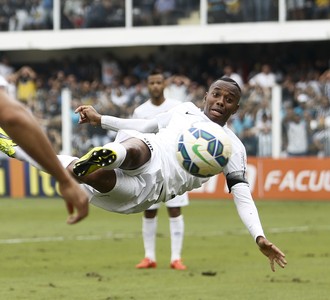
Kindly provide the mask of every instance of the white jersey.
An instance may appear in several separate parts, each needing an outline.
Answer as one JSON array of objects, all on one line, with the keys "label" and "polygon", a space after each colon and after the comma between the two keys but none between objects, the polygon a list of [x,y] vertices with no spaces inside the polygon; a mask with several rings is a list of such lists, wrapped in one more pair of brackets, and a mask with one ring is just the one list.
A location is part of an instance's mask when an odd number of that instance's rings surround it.
[{"label": "white jersey", "polygon": [[[200,121],[208,121],[212,122],[201,110],[192,103],[186,102],[172,109],[167,113],[161,114],[156,116],[160,129],[156,136],[159,143],[160,147],[166,147],[167,154],[163,159],[163,163],[165,164],[164,173],[166,191],[168,196],[173,195],[181,194],[186,191],[190,191],[199,187],[209,179],[207,178],[202,178],[191,175],[180,166],[176,158],[177,144],[178,137],[182,130],[187,129],[192,126],[193,123]],[[245,147],[235,134],[225,125],[224,129],[231,139],[232,145],[232,155],[227,165],[224,169],[224,175],[232,174],[244,176],[246,169],[246,154]]]},{"label": "white jersey", "polygon": [[[154,105],[150,99],[136,108],[135,109],[132,115],[132,118],[137,119],[149,119],[153,118],[158,114],[167,112],[181,103],[182,102],[170,98],[166,98],[164,102],[159,105]],[[189,203],[188,193],[185,193],[177,196],[170,200],[165,202],[166,207],[180,207],[187,206]],[[160,203],[156,203],[148,209],[152,210],[160,208],[161,204]]]},{"label": "white jersey", "polygon": [[158,105],[154,105],[151,101],[150,99],[145,102],[139,106],[135,108],[135,109],[132,115],[132,118],[139,119],[150,119],[154,117],[155,115],[169,111],[169,110],[178,105],[182,103],[174,99],[166,98],[164,102],[162,104]]}]

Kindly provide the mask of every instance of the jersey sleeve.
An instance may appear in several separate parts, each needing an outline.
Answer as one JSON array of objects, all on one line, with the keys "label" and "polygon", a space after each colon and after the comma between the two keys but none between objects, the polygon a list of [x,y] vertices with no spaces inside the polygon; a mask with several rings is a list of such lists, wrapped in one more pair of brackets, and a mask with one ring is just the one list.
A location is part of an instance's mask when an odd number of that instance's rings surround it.
[{"label": "jersey sleeve", "polygon": [[224,173],[229,191],[231,192],[232,187],[238,183],[244,183],[248,184],[246,176],[247,162],[247,158],[245,148],[239,139],[235,136],[231,136],[232,146],[232,154],[230,158],[228,163],[224,169]]},{"label": "jersey sleeve", "polygon": [[227,131],[230,135],[232,143],[232,154],[228,163],[224,170],[224,174],[226,178],[228,188],[232,195],[239,215],[244,225],[245,225],[249,232],[255,240],[259,236],[265,237],[259,217],[257,209],[254,202],[246,176],[247,162],[247,157],[245,147],[239,139],[234,133]]},{"label": "jersey sleeve", "polygon": [[256,240],[258,236],[265,236],[260,220],[259,215],[250,191],[248,184],[244,183],[238,183],[232,187],[232,192],[234,201],[239,215],[243,223],[248,230],[252,237]]},{"label": "jersey sleeve", "polygon": [[158,132],[158,127],[157,120],[155,119],[127,119],[119,118],[111,116],[105,116],[105,115],[101,117],[101,125],[103,129],[116,131],[126,129],[135,130],[139,131],[143,133],[153,133]]}]

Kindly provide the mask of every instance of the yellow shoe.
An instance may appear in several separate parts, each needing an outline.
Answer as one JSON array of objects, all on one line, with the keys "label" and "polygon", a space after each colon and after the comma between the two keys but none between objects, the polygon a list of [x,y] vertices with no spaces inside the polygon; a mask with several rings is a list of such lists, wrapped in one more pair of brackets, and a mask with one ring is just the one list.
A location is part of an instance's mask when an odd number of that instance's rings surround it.
[{"label": "yellow shoe", "polygon": [[73,172],[78,176],[84,176],[88,175],[97,170],[103,167],[108,166],[114,163],[117,158],[117,154],[113,151],[109,149],[101,147],[95,147],[86,154],[83,156],[74,164],[73,168]]},{"label": "yellow shoe", "polygon": [[18,145],[12,141],[12,140],[5,132],[1,127],[0,129],[0,151],[4,153],[8,156],[11,157],[15,157],[15,152],[16,152],[14,147]]}]

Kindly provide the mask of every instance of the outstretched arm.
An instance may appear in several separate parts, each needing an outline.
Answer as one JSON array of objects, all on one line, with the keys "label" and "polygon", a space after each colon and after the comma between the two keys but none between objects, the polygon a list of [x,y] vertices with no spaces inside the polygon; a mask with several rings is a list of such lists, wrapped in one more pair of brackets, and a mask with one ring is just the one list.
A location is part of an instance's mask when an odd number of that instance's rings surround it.
[{"label": "outstretched arm", "polygon": [[92,106],[79,106],[75,111],[75,113],[79,113],[80,117],[79,124],[89,123],[93,126],[102,126],[102,128],[109,130],[117,131],[121,129],[132,129],[136,130],[140,132],[149,133],[154,133],[158,131],[158,123],[157,119],[127,119],[119,118],[111,116],[107,116],[99,114]]},{"label": "outstretched arm", "polygon": [[[63,168],[56,155],[49,141],[30,112],[26,110],[24,106],[18,102],[10,98],[5,91],[0,90],[0,125],[16,143],[20,146],[34,159],[50,174],[58,181],[61,194],[66,202],[67,210],[70,215],[67,221],[70,225],[76,223],[88,215],[88,198],[86,194],[75,181],[67,171]],[[76,211],[76,215],[72,214]]]},{"label": "outstretched arm", "polygon": [[277,247],[272,243],[266,239],[262,228],[257,209],[253,200],[249,187],[247,183],[237,183],[231,187],[231,191],[233,195],[235,204],[240,217],[246,227],[255,240],[260,250],[264,255],[268,257],[272,271],[275,271],[274,263],[276,262],[280,267],[284,268],[287,263],[285,259],[285,254]]}]

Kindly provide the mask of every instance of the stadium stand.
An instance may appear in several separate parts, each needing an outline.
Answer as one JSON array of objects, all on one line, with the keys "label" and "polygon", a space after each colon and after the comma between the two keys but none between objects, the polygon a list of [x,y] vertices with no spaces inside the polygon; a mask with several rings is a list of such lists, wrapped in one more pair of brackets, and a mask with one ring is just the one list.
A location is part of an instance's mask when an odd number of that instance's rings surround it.
[{"label": "stadium stand", "polygon": [[[289,125],[288,118],[292,121],[297,114],[304,123],[308,144],[307,155],[330,156],[330,78],[328,30],[330,5],[329,1],[304,1],[304,7],[297,7],[283,1],[263,1],[264,7],[247,6],[247,1],[184,1],[161,1],[143,0],[109,1],[72,1],[61,1],[61,7],[53,6],[52,1],[8,1],[8,6],[2,6],[0,13],[2,38],[0,73],[8,82],[7,90],[24,102],[39,119],[57,150],[62,149],[61,132],[61,90],[68,87],[72,93],[72,109],[81,104],[90,104],[96,106],[98,111],[128,118],[134,109],[148,98],[145,80],[150,70],[155,67],[161,68],[169,78],[174,75],[185,76],[189,81],[186,101],[192,101],[200,105],[208,83],[224,74],[226,66],[230,65],[235,73],[242,79],[243,91],[241,110],[229,125],[233,127],[245,144],[249,155],[256,156],[271,156],[271,115],[269,111],[272,99],[271,86],[265,86],[254,80],[265,64],[269,65],[275,84],[282,87],[282,108],[281,115],[283,119],[282,156],[292,154],[287,150]],[[87,148],[112,140],[114,136],[107,132],[86,127],[73,126],[74,134],[73,144],[74,154],[79,155],[85,152]],[[247,43],[244,30],[255,32]],[[39,9],[40,20],[30,16]],[[302,39],[301,28],[309,28]],[[96,17],[99,11],[108,13],[101,17]],[[76,116],[72,113],[72,122],[76,124]],[[22,75],[22,70],[29,70],[28,75]],[[12,31],[18,34],[13,40]],[[161,8],[166,15],[160,16]],[[49,39],[44,42],[45,32]],[[99,8],[105,4],[109,9]],[[103,24],[95,21],[104,20]],[[23,91],[24,99],[20,97]]]}]

